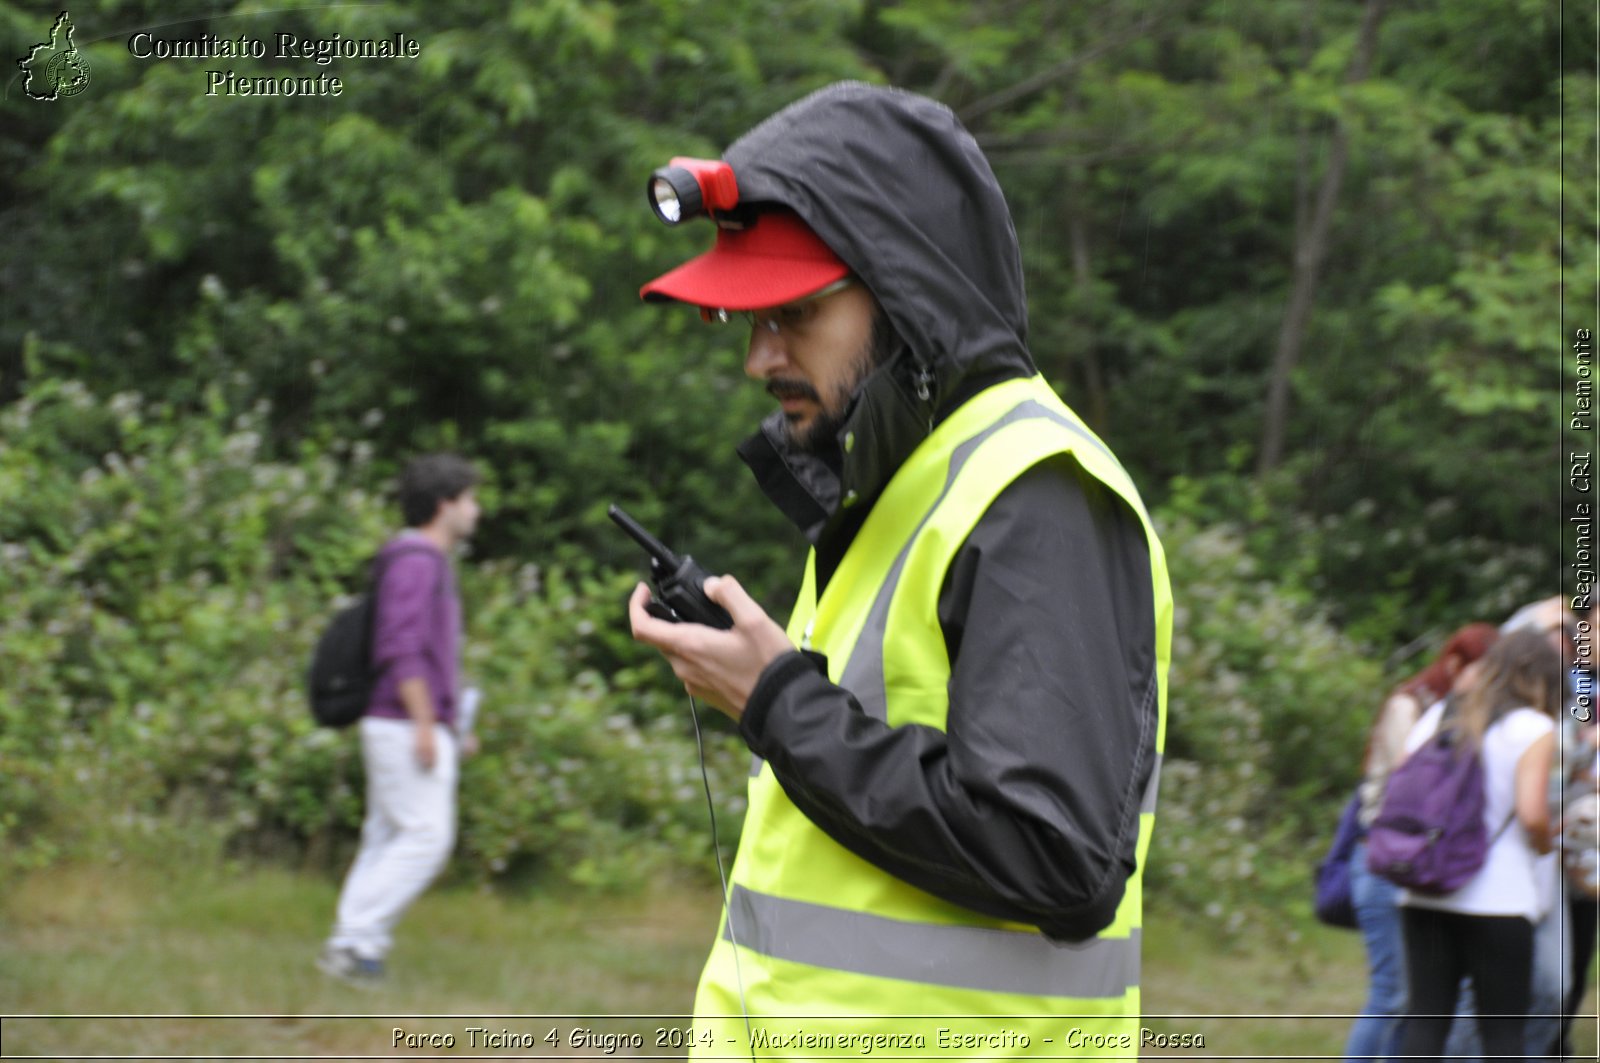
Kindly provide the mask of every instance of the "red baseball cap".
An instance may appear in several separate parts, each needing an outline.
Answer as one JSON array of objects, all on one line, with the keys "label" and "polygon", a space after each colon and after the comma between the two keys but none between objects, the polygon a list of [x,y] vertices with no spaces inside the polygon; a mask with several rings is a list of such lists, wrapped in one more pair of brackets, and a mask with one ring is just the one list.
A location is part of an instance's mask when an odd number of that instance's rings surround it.
[{"label": "red baseball cap", "polygon": [[850,274],[850,268],[792,211],[761,212],[746,229],[718,228],[714,248],[651,281],[640,290],[641,298],[650,301],[677,300],[707,309],[752,310],[781,305],[806,296]]}]

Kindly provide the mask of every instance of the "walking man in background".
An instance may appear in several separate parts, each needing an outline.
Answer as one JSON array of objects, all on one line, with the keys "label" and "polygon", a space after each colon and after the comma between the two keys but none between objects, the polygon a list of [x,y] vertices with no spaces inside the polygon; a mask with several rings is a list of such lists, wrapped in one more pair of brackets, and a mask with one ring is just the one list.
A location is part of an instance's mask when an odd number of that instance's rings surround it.
[{"label": "walking man in background", "polygon": [[399,494],[406,529],[383,546],[374,562],[377,582],[372,657],[377,682],[359,727],[367,786],[367,806],[359,851],[341,890],[334,929],[317,961],[324,973],[354,982],[381,979],[396,921],[445,866],[455,839],[462,610],[450,557],[473,534],[481,510],[474,494],[479,475],[470,463],[454,454],[434,454],[414,459],[401,474]]},{"label": "walking man in background", "polygon": [[[923,1045],[921,1058],[1036,1057],[1041,1050],[1123,1055],[1138,1050],[1140,877],[1152,830],[1173,611],[1164,556],[1135,487],[1112,453],[1047,386],[1030,356],[1020,251],[1001,189],[975,141],[944,105],[907,93],[849,82],[822,90],[777,113],[734,143],[721,160],[675,160],[651,181],[651,206],[669,223],[704,211],[718,223],[714,249],[645,285],[644,298],[685,302],[715,321],[743,312],[752,322],[745,368],[780,404],[740,452],[769,497],[813,544],[786,632],[728,576],[707,581],[707,595],[732,615],[731,631],[655,618],[643,584],[629,602],[634,637],[661,650],[689,691],[732,717],[758,761],[720,933],[696,993],[697,1052],[814,1059],[843,1044]],[[952,1015],[942,1035],[914,1015]]]}]

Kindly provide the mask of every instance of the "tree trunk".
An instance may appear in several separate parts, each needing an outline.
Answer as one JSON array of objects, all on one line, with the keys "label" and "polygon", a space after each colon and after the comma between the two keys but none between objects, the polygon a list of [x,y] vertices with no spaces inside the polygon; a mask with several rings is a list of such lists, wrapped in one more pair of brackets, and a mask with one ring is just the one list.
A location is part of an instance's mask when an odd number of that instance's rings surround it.
[{"label": "tree trunk", "polygon": [[[1089,295],[1094,283],[1089,226],[1084,204],[1090,202],[1088,168],[1080,162],[1072,162],[1065,166],[1065,202],[1069,205],[1067,223],[1068,244],[1077,305],[1080,309],[1077,324],[1091,332],[1099,325],[1086,313],[1091,304]],[[1098,354],[1099,336],[1091,334],[1083,346],[1080,367],[1087,405],[1079,409],[1096,432],[1104,435],[1108,430],[1108,402]],[[1064,91],[1063,104],[1070,124],[1078,126],[1083,104],[1075,84],[1069,84]]]},{"label": "tree trunk", "polygon": [[[1258,466],[1258,474],[1270,473],[1282,460],[1294,371],[1298,364],[1315,297],[1339,193],[1348,160],[1348,132],[1343,122],[1336,119],[1330,137],[1329,158],[1306,226],[1296,233],[1291,292],[1282,322],[1272,366]],[[1346,78],[1346,84],[1354,84],[1366,79],[1376,49],[1378,30],[1388,0],[1368,0],[1360,27],[1356,47]]]},{"label": "tree trunk", "polygon": [[[1094,277],[1092,268],[1089,235],[1086,220],[1081,205],[1087,201],[1081,166],[1074,166],[1069,169],[1069,201],[1073,204],[1068,223],[1068,234],[1074,281],[1083,306],[1087,304],[1087,294],[1092,286]],[[1104,434],[1108,431],[1109,409],[1105,385],[1098,357],[1096,336],[1087,345],[1083,353],[1081,368],[1087,401],[1086,418],[1097,433]]]}]

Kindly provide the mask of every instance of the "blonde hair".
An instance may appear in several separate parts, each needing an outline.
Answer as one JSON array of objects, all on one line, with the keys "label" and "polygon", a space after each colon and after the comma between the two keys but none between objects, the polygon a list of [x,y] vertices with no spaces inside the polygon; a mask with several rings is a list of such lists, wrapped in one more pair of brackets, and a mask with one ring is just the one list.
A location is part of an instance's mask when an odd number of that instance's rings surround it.
[{"label": "blonde hair", "polygon": [[1552,717],[1558,715],[1564,700],[1566,685],[1561,656],[1544,635],[1524,628],[1503,636],[1479,662],[1479,673],[1468,690],[1454,698],[1455,711],[1449,725],[1455,732],[1465,737],[1473,748],[1480,747],[1485,731],[1505,714],[1522,707],[1530,707]]}]

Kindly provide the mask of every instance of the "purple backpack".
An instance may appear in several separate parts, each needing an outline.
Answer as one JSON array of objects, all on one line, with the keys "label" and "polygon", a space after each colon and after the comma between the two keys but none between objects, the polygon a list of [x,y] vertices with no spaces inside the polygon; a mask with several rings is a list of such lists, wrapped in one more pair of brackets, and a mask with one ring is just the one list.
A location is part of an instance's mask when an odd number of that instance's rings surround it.
[{"label": "purple backpack", "polygon": [[1314,879],[1313,908],[1316,918],[1321,922],[1334,927],[1355,929],[1359,926],[1353,902],[1350,865],[1354,848],[1363,836],[1359,822],[1360,798],[1358,793],[1346,803],[1327,854],[1316,867]]},{"label": "purple backpack", "polygon": [[1377,816],[1367,836],[1367,860],[1370,871],[1400,886],[1425,894],[1442,894],[1455,891],[1467,883],[1483,865],[1491,842],[1484,824],[1484,773],[1477,750],[1466,748],[1457,732],[1446,726],[1451,712],[1447,709],[1439,730],[1391,773]]}]

